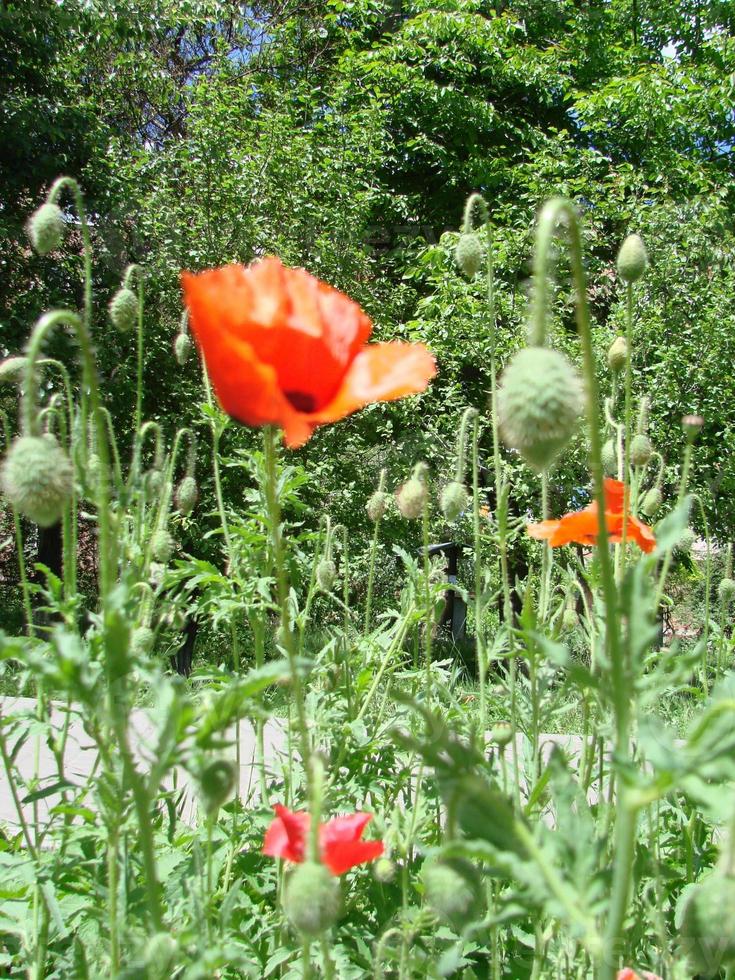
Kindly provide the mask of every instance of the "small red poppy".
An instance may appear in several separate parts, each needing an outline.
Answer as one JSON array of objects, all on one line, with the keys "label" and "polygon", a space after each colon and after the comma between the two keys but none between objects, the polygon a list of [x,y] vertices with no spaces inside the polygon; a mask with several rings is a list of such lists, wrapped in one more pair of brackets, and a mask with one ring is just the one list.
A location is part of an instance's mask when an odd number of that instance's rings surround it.
[{"label": "small red poppy", "polygon": [[[360,864],[372,861],[384,853],[383,841],[365,841],[361,839],[364,829],[372,818],[370,813],[356,813],[333,818],[319,826],[319,843],[321,860],[334,875],[340,875]],[[262,853],[269,856],[283,858],[300,864],[305,860],[310,821],[310,815],[305,812],[294,812],[279,803],[274,808],[277,815],[266,832]]]},{"label": "small red poppy", "polygon": [[[599,527],[596,502],[593,501],[588,507],[576,512],[569,513],[556,520],[548,520],[528,525],[527,530],[531,537],[541,540],[548,540],[552,548],[575,542],[584,545],[595,545],[598,539]],[[604,482],[605,502],[605,522],[608,534],[608,540],[612,543],[621,543],[623,534],[623,524],[626,523],[626,540],[634,541],[645,552],[651,552],[655,547],[655,537],[651,528],[629,513],[624,519],[625,495],[625,486],[622,482],[606,478]]]},{"label": "small red poppy", "polygon": [[645,971],[639,976],[635,971],[630,968],[624,968],[618,972],[616,980],[663,980],[658,975]]},{"label": "small red poppy", "polygon": [[318,426],[334,422],[373,402],[394,400],[423,390],[436,372],[434,358],[422,344],[393,343],[366,344],[372,330],[371,320],[352,299],[301,269],[290,269],[271,256],[246,267],[234,264],[196,274],[182,272],[181,281],[194,335],[201,350],[218,399],[225,413],[250,426],[277,425],[283,429],[286,445],[296,447],[306,442]]}]

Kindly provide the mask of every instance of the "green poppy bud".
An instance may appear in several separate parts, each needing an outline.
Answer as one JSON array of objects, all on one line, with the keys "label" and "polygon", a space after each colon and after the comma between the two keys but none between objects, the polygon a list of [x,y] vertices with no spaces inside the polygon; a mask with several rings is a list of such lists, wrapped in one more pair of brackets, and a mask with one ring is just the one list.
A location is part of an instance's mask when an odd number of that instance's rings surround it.
[{"label": "green poppy bud", "polygon": [[317,565],[316,574],[317,583],[320,589],[324,592],[330,592],[334,586],[337,576],[336,566],[333,560],[326,558],[322,558]]},{"label": "green poppy bud", "polygon": [[687,955],[693,974],[709,977],[717,976],[721,968],[735,965],[735,878],[716,871],[691,889],[685,899],[680,935],[682,951]]},{"label": "green poppy bud", "polygon": [[718,587],[718,593],[720,600],[724,605],[730,603],[735,597],[735,580],[729,577],[726,577],[721,580]]},{"label": "green poppy bud", "polygon": [[440,508],[443,514],[448,521],[455,521],[461,514],[467,510],[469,503],[469,497],[466,489],[459,481],[452,481],[442,490],[440,501]]},{"label": "green poppy bud", "polygon": [[172,966],[178,950],[178,945],[173,936],[166,932],[160,932],[154,934],[149,940],[146,946],[144,956],[147,969],[146,980],[165,980],[173,975]]},{"label": "green poppy bud", "polygon": [[639,433],[631,439],[630,454],[631,463],[637,467],[645,465],[649,460],[653,451],[650,439],[645,434]]},{"label": "green poppy bud", "polygon": [[421,875],[424,887],[424,899],[441,920],[445,922],[456,932],[461,932],[468,924],[482,917],[484,905],[483,900],[482,879],[474,865],[462,858],[444,858],[425,862]]},{"label": "green poppy bud", "polygon": [[175,358],[179,366],[184,366],[189,359],[192,349],[192,341],[188,334],[182,332],[176,336],[174,344],[174,350]]},{"label": "green poppy bud", "polygon": [[284,910],[291,925],[301,934],[308,937],[315,937],[321,935],[337,921],[341,913],[342,905],[338,879],[332,875],[323,864],[307,861],[294,869],[287,881],[284,896]]},{"label": "green poppy bud", "polygon": [[67,454],[51,434],[40,436],[21,436],[14,441],[4,461],[0,478],[5,495],[18,512],[41,527],[50,527],[59,521],[74,489],[74,473],[72,464]]},{"label": "green poppy bud", "polygon": [[153,650],[155,639],[154,631],[148,626],[143,625],[136,628],[132,633],[130,646],[131,652],[134,659],[145,657]]},{"label": "green poppy bud", "polygon": [[572,607],[567,606],[563,611],[562,622],[562,628],[566,631],[570,632],[577,628],[579,622],[576,610]]},{"label": "green poppy bud", "polygon": [[366,508],[369,519],[375,524],[382,519],[386,512],[390,498],[385,492],[378,490],[372,494],[367,503]]},{"label": "green poppy bud", "polygon": [[455,255],[458,266],[468,278],[474,278],[481,267],[483,259],[483,250],[482,245],[477,235],[473,233],[462,233],[459,238],[456,246]]},{"label": "green poppy bud", "polygon": [[187,516],[193,511],[198,499],[198,489],[196,481],[193,476],[185,476],[178,485],[175,497],[177,509],[182,515]]},{"label": "green poppy bud", "polygon": [[135,327],[138,316],[138,301],[134,292],[126,287],[122,287],[114,295],[109,305],[109,314],[111,322],[119,332],[124,333],[131,331]]},{"label": "green poppy bud", "polygon": [[648,256],[643,242],[638,234],[631,234],[624,241],[619,251],[617,259],[617,269],[620,276],[626,283],[632,283],[638,280],[645,272],[648,265]]},{"label": "green poppy bud", "polygon": [[610,369],[613,373],[618,373],[625,368],[628,356],[628,345],[625,337],[621,336],[617,336],[608,349],[607,358]]},{"label": "green poppy bud", "polygon": [[375,862],[373,872],[376,880],[384,884],[390,883],[395,878],[396,868],[394,863],[390,858],[382,857]]},{"label": "green poppy bud", "polygon": [[199,777],[200,788],[205,808],[208,814],[213,814],[226,802],[233,792],[236,781],[236,767],[232,761],[225,759],[218,759],[209,763],[202,771]]},{"label": "green poppy bud", "polygon": [[144,474],[144,482],[147,492],[152,496],[156,495],[162,490],[164,482],[164,477],[162,471],[155,467],[153,467]]},{"label": "green poppy bud", "polygon": [[508,445],[517,450],[530,466],[539,471],[546,469],[572,437],[583,411],[583,392],[580,378],[566,357],[557,351],[546,347],[525,347],[517,353],[505,369],[498,395],[498,417],[501,434]]},{"label": "green poppy bud", "polygon": [[428,493],[428,489],[426,483],[419,475],[421,464],[415,468],[411,478],[399,488],[396,497],[398,509],[402,516],[407,519],[417,519],[422,516]]},{"label": "green poppy bud", "polygon": [[602,448],[602,462],[605,473],[610,476],[616,476],[618,465],[616,445],[614,440],[610,439],[605,442]]},{"label": "green poppy bud", "polygon": [[655,516],[661,505],[662,501],[662,495],[659,487],[653,487],[645,493],[641,506],[641,510],[643,514],[650,518]]},{"label": "green poppy bud", "polygon": [[694,531],[691,527],[687,527],[683,532],[677,543],[674,547],[674,553],[680,556],[683,556],[689,553],[696,539],[696,535]]},{"label": "green poppy bud", "polygon": [[164,529],[159,529],[154,534],[151,540],[151,553],[155,561],[165,564],[169,562],[172,556],[174,549],[174,540],[170,533]]},{"label": "green poppy bud", "polygon": [[56,249],[61,245],[65,234],[65,224],[61,210],[55,203],[45,203],[33,213],[28,222],[27,229],[33,248],[39,255],[43,256]]},{"label": "green poppy bud", "polygon": [[682,418],[682,427],[687,438],[690,442],[694,441],[704,425],[704,417],[697,415],[687,415]]},{"label": "green poppy bud", "polygon": [[0,384],[5,383],[9,384],[19,382],[22,378],[25,367],[28,362],[28,358],[24,356],[12,356],[0,362]]}]

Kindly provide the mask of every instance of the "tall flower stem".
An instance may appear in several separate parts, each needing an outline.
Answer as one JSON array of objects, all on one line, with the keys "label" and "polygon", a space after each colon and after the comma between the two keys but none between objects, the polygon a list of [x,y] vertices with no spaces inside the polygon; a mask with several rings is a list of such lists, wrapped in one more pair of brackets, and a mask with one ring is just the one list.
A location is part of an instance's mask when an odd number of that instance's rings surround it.
[{"label": "tall flower stem", "polygon": [[[380,527],[382,516],[380,514],[375,522],[370,551],[366,602],[365,607],[365,632],[368,633],[370,629],[374,583],[375,569],[377,555]],[[378,487],[378,493],[384,493],[386,474],[386,470],[382,469],[380,475]]]}]

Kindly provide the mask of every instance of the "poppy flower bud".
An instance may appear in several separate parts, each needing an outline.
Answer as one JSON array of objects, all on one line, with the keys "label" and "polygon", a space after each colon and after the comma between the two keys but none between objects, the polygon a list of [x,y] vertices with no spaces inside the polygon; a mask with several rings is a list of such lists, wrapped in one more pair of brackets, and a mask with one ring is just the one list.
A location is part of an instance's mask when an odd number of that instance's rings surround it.
[{"label": "poppy flower bud", "polygon": [[132,656],[136,659],[148,655],[152,650],[154,645],[155,637],[154,631],[149,626],[139,626],[132,632],[130,648]]},{"label": "poppy flower bud", "polygon": [[577,628],[579,622],[576,610],[572,606],[567,606],[564,610],[562,618],[562,626],[565,631],[571,631]]},{"label": "poppy flower bud", "polygon": [[18,512],[41,527],[49,527],[58,522],[73,493],[74,483],[74,473],[72,464],[67,454],[51,434],[40,436],[21,436],[14,441],[4,461],[0,480],[5,495]]},{"label": "poppy flower bud", "polygon": [[320,589],[324,592],[330,592],[334,586],[337,576],[337,572],[335,563],[332,559],[326,558],[322,558],[317,565],[316,574],[317,583]]},{"label": "poppy flower bud", "polygon": [[719,974],[720,969],[735,964],[735,877],[717,871],[689,891],[685,901],[680,934],[682,949],[687,955],[693,974],[711,977]]},{"label": "poppy flower bud", "polygon": [[394,863],[389,857],[382,857],[375,863],[374,870],[374,877],[381,883],[386,884],[391,882],[395,878],[396,868]]},{"label": "poppy flower bud", "polygon": [[389,495],[382,491],[377,490],[373,493],[369,499],[366,506],[366,510],[369,518],[372,522],[376,523],[382,519],[386,512],[390,501]]},{"label": "poppy flower bud", "polygon": [[425,464],[418,464],[409,480],[399,488],[396,497],[397,506],[402,516],[407,519],[419,519],[422,515],[427,498],[428,490],[422,475],[426,469]]},{"label": "poppy flower bud", "polygon": [[694,531],[691,527],[687,527],[682,533],[677,543],[674,547],[674,551],[677,555],[682,556],[689,553],[696,539],[696,535]]},{"label": "poppy flower bud", "polygon": [[153,467],[144,474],[144,481],[146,489],[150,495],[154,495],[161,491],[163,487],[164,478],[161,470],[155,467]]},{"label": "poppy flower bud", "polygon": [[209,763],[200,773],[199,781],[202,797],[207,813],[211,815],[215,812],[225,803],[232,793],[236,783],[236,771],[234,763],[226,759],[218,759]]},{"label": "poppy flower bud", "polygon": [[501,748],[509,744],[513,736],[511,723],[504,721],[500,721],[493,726],[490,732],[491,740]]},{"label": "poppy flower bud", "polygon": [[477,235],[473,233],[462,233],[458,240],[455,252],[455,256],[458,266],[468,278],[474,278],[482,265],[483,255],[483,250],[482,245]]},{"label": "poppy flower bud", "polygon": [[138,312],[138,301],[134,292],[126,287],[122,287],[114,295],[109,305],[109,314],[111,322],[119,332],[124,333],[131,331],[137,322]]},{"label": "poppy flower bud", "polygon": [[147,971],[146,976],[160,978],[172,975],[171,967],[179,947],[176,941],[168,932],[160,932],[153,935],[147,943],[144,954]]},{"label": "poppy flower bud", "polygon": [[720,600],[723,604],[729,604],[735,597],[735,580],[729,577],[721,579],[718,589],[718,593]]},{"label": "poppy flower bud", "polygon": [[440,501],[440,508],[443,514],[448,521],[454,521],[468,508],[469,498],[466,488],[459,481],[452,481],[442,490]]},{"label": "poppy flower bud", "polygon": [[611,439],[605,442],[602,448],[602,462],[605,473],[611,476],[615,476],[617,472],[617,465],[618,465],[615,441]]},{"label": "poppy flower bud", "polygon": [[290,876],[286,885],[284,899],[284,910],[291,925],[304,936],[312,937],[321,935],[337,921],[341,913],[342,905],[338,879],[322,864],[308,861],[297,866]]},{"label": "poppy flower bud", "polygon": [[47,202],[37,209],[29,219],[27,229],[33,248],[39,255],[43,256],[56,249],[61,245],[65,232],[65,224],[61,210],[56,204]]},{"label": "poppy flower bud", "polygon": [[618,373],[625,368],[628,356],[628,345],[625,337],[621,336],[617,336],[610,346],[607,353],[607,359],[610,370],[614,373]]},{"label": "poppy flower bud", "polygon": [[0,384],[5,383],[9,384],[20,381],[24,370],[28,360],[25,356],[12,356],[0,362]]},{"label": "poppy flower bud", "polygon": [[627,283],[632,283],[638,280],[645,272],[648,265],[648,256],[643,242],[639,234],[631,234],[624,240],[617,257],[617,269],[621,279]]},{"label": "poppy flower bud", "polygon": [[187,333],[181,332],[176,336],[174,344],[174,350],[175,358],[179,366],[184,366],[189,359],[192,349],[192,343],[191,339]]},{"label": "poppy flower bud", "polygon": [[501,434],[508,445],[517,450],[530,466],[539,471],[546,468],[571,439],[583,410],[583,398],[582,385],[578,375],[566,357],[554,349],[536,346],[524,348],[517,353],[506,368],[498,395],[498,415]]},{"label": "poppy flower bud", "polygon": [[687,415],[682,418],[682,426],[686,436],[689,441],[693,442],[704,424],[704,417],[697,415]]},{"label": "poppy flower bud", "polygon": [[154,534],[151,540],[151,554],[155,560],[164,564],[168,563],[172,556],[174,548],[174,540],[170,533],[164,529],[159,529]]},{"label": "poppy flower bud", "polygon": [[641,510],[643,514],[649,517],[653,517],[657,512],[661,505],[662,501],[662,495],[660,489],[655,486],[646,492],[641,505]]},{"label": "poppy flower bud", "polygon": [[637,467],[646,465],[650,458],[653,450],[650,440],[645,434],[639,433],[631,439],[630,454],[631,463]]},{"label": "poppy flower bud", "polygon": [[474,865],[462,858],[445,858],[425,862],[422,871],[422,879],[424,887],[424,899],[441,920],[445,922],[457,932],[461,931],[467,924],[481,917],[483,908],[482,879]]},{"label": "poppy flower bud", "polygon": [[193,511],[198,499],[198,489],[196,481],[193,476],[185,476],[178,485],[175,496],[177,508],[182,515],[187,516]]}]

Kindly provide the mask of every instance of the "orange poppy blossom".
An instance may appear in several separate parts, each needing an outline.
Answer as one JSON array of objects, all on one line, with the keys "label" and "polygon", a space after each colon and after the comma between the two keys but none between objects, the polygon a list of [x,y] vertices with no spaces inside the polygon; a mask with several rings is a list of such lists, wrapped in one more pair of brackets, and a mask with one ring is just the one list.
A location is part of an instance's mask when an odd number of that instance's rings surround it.
[{"label": "orange poppy blossom", "polygon": [[235,264],[195,274],[182,272],[181,280],[192,331],[202,354],[217,397],[225,413],[250,426],[277,425],[283,429],[285,445],[294,448],[306,443],[318,426],[336,421],[373,402],[394,400],[424,390],[436,371],[434,358],[423,345],[397,342],[367,344],[373,324],[355,301],[302,269],[286,268],[278,258],[268,257],[247,267]]},{"label": "orange poppy blossom", "polygon": [[[528,534],[535,539],[548,541],[551,547],[557,547],[571,543],[577,543],[590,546],[597,543],[599,528],[597,504],[594,500],[590,505],[580,511],[569,513],[556,520],[547,520],[527,525]],[[625,486],[621,481],[605,478],[604,483],[605,505],[605,523],[608,535],[608,540],[612,543],[621,543],[623,535],[623,525],[625,520],[627,540],[633,541],[645,552],[652,552],[656,543],[652,529],[630,513],[624,518],[625,500]]]}]

